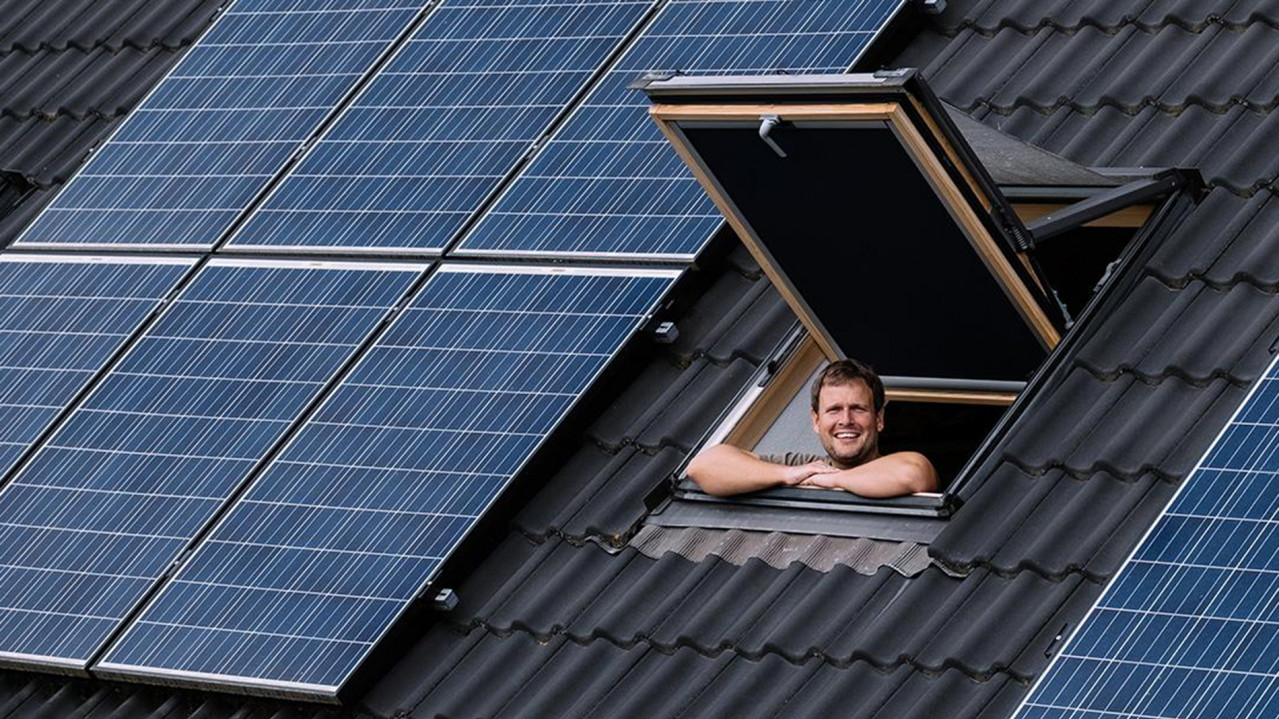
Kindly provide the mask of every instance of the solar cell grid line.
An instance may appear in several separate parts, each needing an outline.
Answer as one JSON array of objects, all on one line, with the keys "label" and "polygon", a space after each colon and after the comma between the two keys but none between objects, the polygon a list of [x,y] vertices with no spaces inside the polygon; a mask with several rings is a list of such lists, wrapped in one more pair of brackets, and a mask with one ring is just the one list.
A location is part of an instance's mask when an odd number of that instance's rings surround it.
[{"label": "solar cell grid line", "polygon": [[208,261],[0,491],[0,663],[81,671],[125,618],[301,416],[422,272],[425,265],[215,259]]},{"label": "solar cell grid line", "polygon": [[210,249],[361,80],[419,16],[428,0],[236,0],[149,94],[17,240],[16,247],[97,247],[163,249]]},{"label": "solar cell grid line", "polygon": [[100,676],[253,687],[260,691],[332,699],[400,614],[423,592],[442,563],[626,341],[644,323],[677,276],[677,271],[447,265],[442,266],[204,539],[191,556],[123,633],[93,670]]},{"label": "solar cell grid line", "polygon": [[1016,715],[1024,719],[1079,717],[1271,717],[1279,715],[1279,363],[1276,359],[1261,378],[1116,575],[1029,694]]},{"label": "solar cell grid line", "polygon": [[0,256],[0,477],[6,476],[56,420],[101,371],[192,268],[195,260],[175,258],[117,258],[6,253]]},{"label": "solar cell grid line", "polygon": [[504,0],[499,2],[445,1],[377,74],[229,241],[230,248],[275,251],[365,251],[439,253],[493,192],[652,9],[654,0]]},{"label": "solar cell grid line", "polygon": [[904,1],[894,0],[671,0],[659,13],[455,247],[456,255],[690,260],[720,226],[722,217],[646,113],[649,105],[643,93],[626,86],[649,71],[678,71],[689,74],[765,74],[777,72],[838,73],[847,71]]}]

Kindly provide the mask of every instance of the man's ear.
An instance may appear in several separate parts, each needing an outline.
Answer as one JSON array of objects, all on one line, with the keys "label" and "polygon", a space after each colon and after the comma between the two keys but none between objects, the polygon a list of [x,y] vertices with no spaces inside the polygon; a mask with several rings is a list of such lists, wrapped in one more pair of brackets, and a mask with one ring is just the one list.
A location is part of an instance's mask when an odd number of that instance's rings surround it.
[{"label": "man's ear", "polygon": [[816,410],[810,409],[810,414],[813,430],[816,433],[820,434],[820,428],[818,422],[818,414]]},{"label": "man's ear", "polygon": [[885,422],[885,417],[888,401],[886,399],[884,404],[877,413],[877,432],[881,432],[884,430]]}]

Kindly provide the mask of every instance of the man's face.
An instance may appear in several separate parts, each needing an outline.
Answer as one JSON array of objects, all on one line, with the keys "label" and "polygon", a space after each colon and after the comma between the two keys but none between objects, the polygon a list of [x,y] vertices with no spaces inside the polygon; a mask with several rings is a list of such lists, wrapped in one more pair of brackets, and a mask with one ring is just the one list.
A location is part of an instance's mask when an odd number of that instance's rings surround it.
[{"label": "man's face", "polygon": [[836,465],[847,469],[878,457],[878,436],[884,425],[882,412],[875,412],[872,392],[867,384],[860,379],[848,384],[823,386],[820,391],[817,411],[813,413],[813,427],[822,446]]}]

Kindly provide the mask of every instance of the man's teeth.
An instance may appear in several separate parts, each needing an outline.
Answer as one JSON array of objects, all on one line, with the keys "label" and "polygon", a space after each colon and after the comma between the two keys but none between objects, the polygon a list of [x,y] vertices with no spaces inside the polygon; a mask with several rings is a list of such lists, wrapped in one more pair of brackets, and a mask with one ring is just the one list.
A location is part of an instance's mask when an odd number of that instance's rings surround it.
[{"label": "man's teeth", "polygon": [[857,433],[849,432],[840,432],[835,434],[836,437],[842,439],[852,439],[857,437],[859,435]]}]

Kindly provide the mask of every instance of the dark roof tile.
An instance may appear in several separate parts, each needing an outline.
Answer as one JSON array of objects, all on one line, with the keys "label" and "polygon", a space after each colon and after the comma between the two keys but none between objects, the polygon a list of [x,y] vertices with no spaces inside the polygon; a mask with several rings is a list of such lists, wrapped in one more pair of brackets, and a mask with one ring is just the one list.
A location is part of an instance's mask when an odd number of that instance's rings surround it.
[{"label": "dark roof tile", "polygon": [[1151,272],[1172,285],[1185,285],[1193,276],[1219,287],[1245,282],[1271,290],[1279,287],[1279,205],[1271,191],[1259,192],[1250,198],[1241,198],[1225,190],[1216,190],[1207,197],[1189,220],[1177,232],[1175,237],[1156,253],[1149,265]]},{"label": "dark roof tile", "polygon": [[[688,646],[709,657],[728,652],[758,660],[776,654],[797,665],[815,658],[842,667],[862,660],[886,669],[905,663],[937,671],[954,665],[982,677],[1012,664],[1047,621],[1085,581],[1078,575],[1048,578],[1029,571],[1005,577],[978,568],[966,581],[933,568],[911,579],[885,568],[870,577],[839,565],[824,573],[797,562],[781,570],[754,559],[737,566],[713,556],[697,563],[671,552],[655,560],[630,549],[614,554],[592,543],[578,545],[555,539],[539,544],[512,537],[495,554],[493,567],[506,566],[503,582],[481,575],[458,589],[462,601],[449,620],[503,635],[525,631],[545,640],[565,635],[578,644],[604,640],[621,647],[648,645],[666,653]],[[1006,623],[1002,634],[982,631],[998,618]]]},{"label": "dark roof tile", "polygon": [[671,476],[687,457],[679,448],[665,447],[652,454],[627,446],[613,454],[594,444],[584,446],[558,471],[549,479],[544,490],[538,493],[514,520],[516,527],[529,534],[544,535],[552,532],[578,537],[602,537],[614,542],[622,542],[631,529],[646,515],[645,498]]},{"label": "dark roof tile", "polygon": [[0,54],[19,52],[34,53],[42,49],[62,50],[70,48],[85,50],[100,47],[119,50],[127,46],[137,49],[161,48],[175,50],[191,44],[208,25],[222,0],[165,0],[161,2],[141,2],[136,0],[60,0],[56,3],[42,0],[15,0],[6,4],[6,11],[0,19]]},{"label": "dark roof tile", "polygon": [[953,33],[962,28],[971,28],[987,32],[1010,26],[1026,31],[1047,27],[1072,29],[1084,27],[1118,28],[1130,24],[1149,29],[1172,24],[1189,29],[1202,29],[1214,24],[1240,25],[1255,22],[1268,22],[1279,24],[1279,14],[1268,0],[1238,0],[1227,4],[1210,0],[1144,0],[1139,3],[1127,3],[1110,0],[950,0],[946,10],[938,19],[937,25]]},{"label": "dark roof tile", "polygon": [[926,64],[923,70],[938,93],[968,111],[983,106],[998,108],[1004,115],[1021,106],[1043,111],[1064,107],[1094,110],[1101,106],[1119,107],[1129,114],[1146,105],[1173,112],[1194,104],[1219,110],[1238,104],[1267,109],[1279,101],[1279,28],[1262,23],[1233,28],[1214,24],[1196,33],[1171,24],[1150,33],[1131,24],[1115,31],[1086,26],[1074,32],[1042,31],[1029,34],[1006,28],[989,36],[973,33],[947,46],[933,58],[917,53],[909,59]]},{"label": "dark roof tile", "polygon": [[[706,292],[707,302],[695,304],[678,322],[679,336],[672,346],[672,351],[684,362],[690,362],[709,353],[711,348],[726,328],[737,322],[762,295],[771,292],[769,285],[735,272],[729,272],[722,275]],[[719,362],[728,358],[718,357]]]},{"label": "dark roof tile", "polygon": [[1078,478],[1058,469],[1031,475],[1011,464],[1003,464],[984,484],[981,491],[961,509],[962,515],[979,519],[953,522],[929,548],[933,556],[953,567],[991,566],[997,571],[1010,574],[1029,569],[1043,576],[1058,578],[1079,570],[1094,578],[1107,578],[1118,567],[1110,550],[1115,546],[1132,546],[1149,519],[1171,498],[1175,485],[1149,472],[1129,480],[1100,470]]},{"label": "dark roof tile", "polygon": [[1238,106],[1219,113],[1197,106],[1191,106],[1178,114],[1170,114],[1153,107],[1146,107],[1132,115],[1110,106],[1087,112],[1065,109],[1045,113],[1022,106],[1007,116],[987,113],[983,121],[1085,165],[1123,167],[1193,167],[1199,169],[1210,184],[1221,184],[1241,194],[1250,194],[1258,188],[1269,184],[1279,173],[1279,157],[1268,150],[1279,124],[1279,113],[1260,113]]},{"label": "dark roof tile", "polygon": [[98,118],[78,120],[68,117],[59,117],[51,121],[34,119],[19,120],[6,116],[0,116],[0,169],[18,173],[38,187],[47,188],[65,181],[86,156],[90,148],[99,143],[114,127],[114,123]]},{"label": "dark roof tile", "polygon": [[1009,459],[1031,473],[1060,467],[1080,475],[1106,469],[1128,479],[1152,470],[1165,477],[1183,479],[1243,396],[1245,390],[1225,379],[1215,379],[1199,386],[1175,376],[1161,377],[1153,383],[1125,373],[1114,379],[1101,379],[1085,368],[1073,370],[1051,398],[1014,428],[1007,452]]},{"label": "dark roof tile", "polygon": [[723,367],[707,359],[699,359],[683,369],[670,362],[656,361],[632,382],[611,407],[589,429],[589,435],[603,446],[613,450],[632,444],[654,452],[669,445],[689,451],[755,373],[757,367],[745,359],[735,358]]},{"label": "dark roof tile", "polygon": [[788,717],[873,716],[960,716],[953,711],[976,712],[1002,689],[1006,678],[977,683],[957,669],[927,676],[906,664],[886,672],[863,663],[844,670],[818,661],[796,665],[773,655],[757,661],[727,652],[711,657],[685,647],[667,653],[642,645],[624,648],[602,641],[581,644],[560,636],[546,641],[519,632],[502,637],[478,629],[424,644],[415,658],[418,668],[429,677],[428,691],[418,693],[394,683],[402,677],[388,677],[378,694],[403,698],[396,704],[379,706],[379,713],[390,714],[392,709],[413,717],[510,717],[545,716],[637,717],[644,716]]},{"label": "dark roof tile", "polygon": [[[1133,370],[1144,379],[1153,380],[1172,374],[1199,385],[1221,376],[1240,386],[1247,386],[1264,371],[1268,363],[1267,348],[1279,335],[1279,304],[1274,293],[1244,282],[1218,288],[1196,279],[1178,290],[1153,277],[1147,277],[1134,291],[1133,299],[1118,310],[1115,318],[1107,323],[1100,337],[1079,354],[1078,361],[1100,376],[1117,375],[1120,371]],[[1228,326],[1238,330],[1222,335],[1220,328]]]}]

